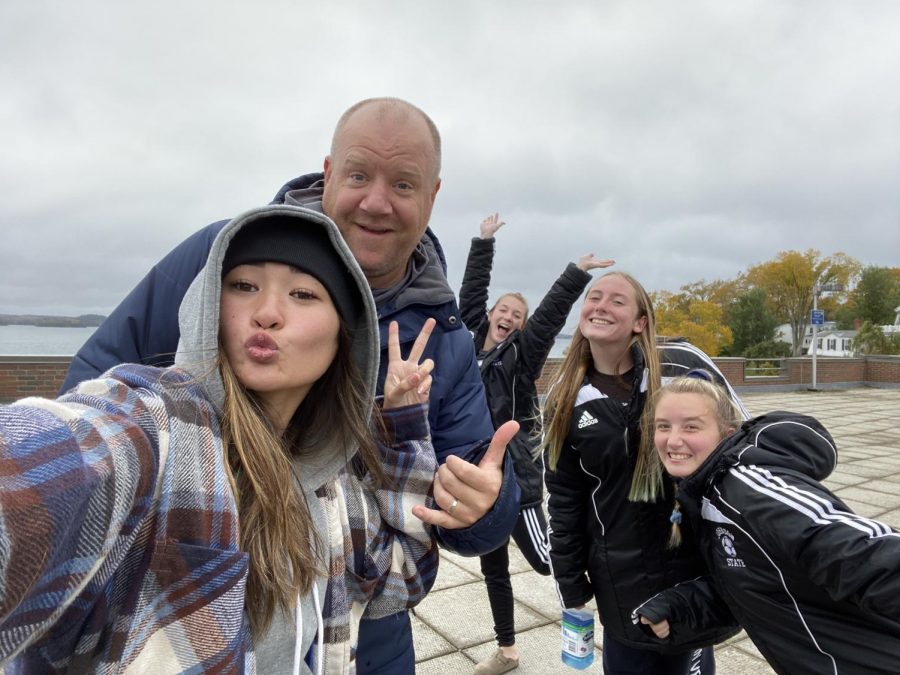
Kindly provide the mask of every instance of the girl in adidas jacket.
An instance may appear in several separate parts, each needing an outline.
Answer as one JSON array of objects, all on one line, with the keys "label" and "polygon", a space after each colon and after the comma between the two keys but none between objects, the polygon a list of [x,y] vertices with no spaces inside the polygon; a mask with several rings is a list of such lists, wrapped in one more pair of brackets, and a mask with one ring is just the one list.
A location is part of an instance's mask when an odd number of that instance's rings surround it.
[{"label": "girl in adidas jacket", "polygon": [[[480,225],[481,236],[472,240],[459,297],[460,316],[473,335],[488,404],[495,429],[510,420],[519,421],[520,429],[508,447],[521,493],[520,511],[512,536],[528,563],[541,575],[550,574],[545,519],[542,509],[543,487],[540,463],[535,462],[538,404],[536,381],[558,334],[562,328],[573,305],[591,279],[589,270],[612,266],[613,260],[599,260],[589,253],[576,262],[569,264],[547,293],[533,315],[529,317],[527,303],[520,293],[508,293],[501,296],[488,312],[487,305],[495,244],[494,235],[504,224],[496,213],[484,219]],[[481,570],[484,575],[499,649],[475,669],[475,674],[504,672],[518,664],[518,649],[515,645],[514,602],[510,575],[508,541],[495,550],[480,557]]]},{"label": "girl in adidas jacket", "polygon": [[676,496],[680,511],[699,537],[700,548],[712,575],[663,592],[635,610],[661,637],[693,622],[697,597],[709,598],[721,593],[725,612],[729,609],[776,672],[795,674],[807,673],[864,674],[900,672],[900,534],[880,522],[858,516],[819,482],[830,474],[838,460],[834,443],[827,431],[812,417],[785,412],[770,413],[741,424],[721,389],[705,380],[687,377],[675,379],[660,391],[655,410],[654,440],[659,457],[670,474],[681,479]]},{"label": "girl in adidas jacket", "polygon": [[737,632],[730,622],[721,625],[712,614],[710,623],[676,632],[664,643],[632,621],[631,611],[649,596],[706,572],[698,551],[688,544],[672,550],[667,545],[674,487],[656,465],[651,467],[646,458],[651,438],[641,431],[645,401],[661,386],[662,362],[683,363],[690,355],[688,350],[671,357],[661,355],[656,345],[653,309],[646,291],[632,276],[612,271],[598,278],[589,289],[580,313],[578,328],[546,402],[544,412],[545,481],[549,495],[549,534],[552,572],[564,607],[579,607],[595,598],[603,630],[603,672],[714,673],[713,649],[706,647]]}]

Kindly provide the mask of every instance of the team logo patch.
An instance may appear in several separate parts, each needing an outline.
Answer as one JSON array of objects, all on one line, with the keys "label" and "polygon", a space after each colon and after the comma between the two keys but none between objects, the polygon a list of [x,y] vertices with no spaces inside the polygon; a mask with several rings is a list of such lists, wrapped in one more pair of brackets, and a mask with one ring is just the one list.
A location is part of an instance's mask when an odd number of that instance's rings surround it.
[{"label": "team logo patch", "polygon": [[737,557],[737,553],[734,536],[724,527],[717,527],[715,533],[726,555],[726,563],[728,567],[747,567],[741,558]]},{"label": "team logo patch", "polygon": [[578,425],[578,429],[582,429],[584,428],[598,423],[597,419],[592,416],[586,409],[582,414],[579,420]]}]

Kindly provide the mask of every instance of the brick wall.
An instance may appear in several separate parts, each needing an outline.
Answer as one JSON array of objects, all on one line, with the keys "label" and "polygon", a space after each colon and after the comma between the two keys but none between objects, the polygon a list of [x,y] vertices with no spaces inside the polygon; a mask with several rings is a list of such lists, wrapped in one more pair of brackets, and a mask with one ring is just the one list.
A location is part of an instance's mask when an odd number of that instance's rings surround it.
[{"label": "brick wall", "polygon": [[[55,396],[64,379],[71,357],[0,356],[0,403],[6,403],[27,396]],[[849,387],[868,386],[883,387],[900,386],[900,356],[869,356],[854,358],[832,357],[817,357],[816,378],[817,386],[844,386]],[[742,389],[761,387],[795,389],[812,386],[812,360],[809,356],[786,359],[785,373],[777,377],[746,377],[744,372],[745,360],[741,358],[713,358],[717,366],[733,386]],[[562,358],[552,358],[547,361],[537,384],[539,394],[544,395],[556,376]]]},{"label": "brick wall", "polygon": [[891,385],[900,382],[900,356],[870,356],[866,358],[866,382],[871,386],[876,386]]},{"label": "brick wall", "polygon": [[[856,358],[838,357],[816,357],[816,387],[834,387],[887,386],[900,387],[900,356],[869,356]],[[715,357],[713,361],[729,382],[740,390],[751,390],[755,388],[796,389],[812,387],[812,357],[805,356],[785,359],[782,375],[770,377],[745,376],[746,359],[734,357]],[[537,384],[539,394],[544,395],[555,378],[562,360],[561,358],[552,358],[547,361]]]},{"label": "brick wall", "polygon": [[0,402],[5,403],[27,396],[37,396],[54,397],[62,384],[72,357],[58,356],[37,357],[33,356],[0,356]]}]

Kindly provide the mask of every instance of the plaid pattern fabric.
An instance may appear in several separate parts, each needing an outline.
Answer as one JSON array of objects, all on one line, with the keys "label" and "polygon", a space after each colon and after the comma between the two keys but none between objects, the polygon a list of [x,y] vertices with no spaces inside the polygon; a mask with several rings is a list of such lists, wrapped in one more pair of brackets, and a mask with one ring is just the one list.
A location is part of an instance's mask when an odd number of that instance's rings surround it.
[{"label": "plaid pattern fabric", "polygon": [[[113,369],[102,379],[88,382],[59,400],[27,399],[0,408],[0,661],[6,673],[97,672],[182,672],[239,673],[255,671],[251,639],[243,610],[248,558],[240,549],[235,502],[223,467],[221,439],[214,409],[181,372],[129,365]],[[435,580],[438,554],[428,529],[408,513],[412,504],[427,499],[436,464],[430,442],[421,442],[425,413],[417,407],[386,414],[402,432],[395,447],[382,449],[387,471],[395,480],[389,490],[376,491],[346,470],[316,492],[328,518],[328,590],[323,610],[326,672],[348,672],[356,621],[372,595],[387,614],[416,604]]]}]

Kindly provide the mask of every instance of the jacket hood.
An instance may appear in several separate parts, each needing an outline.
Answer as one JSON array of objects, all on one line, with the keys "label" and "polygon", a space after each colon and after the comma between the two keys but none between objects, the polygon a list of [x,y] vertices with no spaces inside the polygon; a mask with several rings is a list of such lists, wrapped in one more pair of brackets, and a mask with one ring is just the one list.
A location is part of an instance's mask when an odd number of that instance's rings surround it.
[{"label": "jacket hood", "polygon": [[737,434],[725,441],[726,452],[732,451],[741,464],[767,466],[790,469],[808,476],[817,481],[825,479],[834,469],[837,463],[837,451],[834,441],[826,429],[815,419],[809,416],[779,411],[760,416],[745,423]]},{"label": "jacket hood", "polygon": [[[212,245],[206,263],[188,289],[179,309],[180,337],[174,364],[192,375],[200,384],[217,410],[221,411],[224,403],[224,387],[215,361],[219,347],[219,319],[222,263],[231,239],[244,228],[252,227],[272,217],[293,219],[298,227],[317,227],[325,230],[336,254],[347,270],[359,289],[363,314],[351,328],[353,358],[364,380],[368,398],[374,399],[378,369],[379,341],[376,312],[370,289],[362,272],[333,222],[321,213],[305,208],[279,204],[253,209],[231,220],[218,234]],[[343,448],[338,449],[323,447],[312,454],[304,454],[304,472],[301,477],[304,487],[316,488],[340,469],[356,451]]]},{"label": "jacket hood", "polygon": [[735,434],[723,440],[714,452],[694,474],[681,481],[680,491],[694,494],[715,480],[716,476],[738,465],[753,465],[791,470],[821,482],[833,471],[837,463],[837,450],[833,439],[827,430],[814,418],[796,413],[778,411],[753,418],[745,422]]}]

